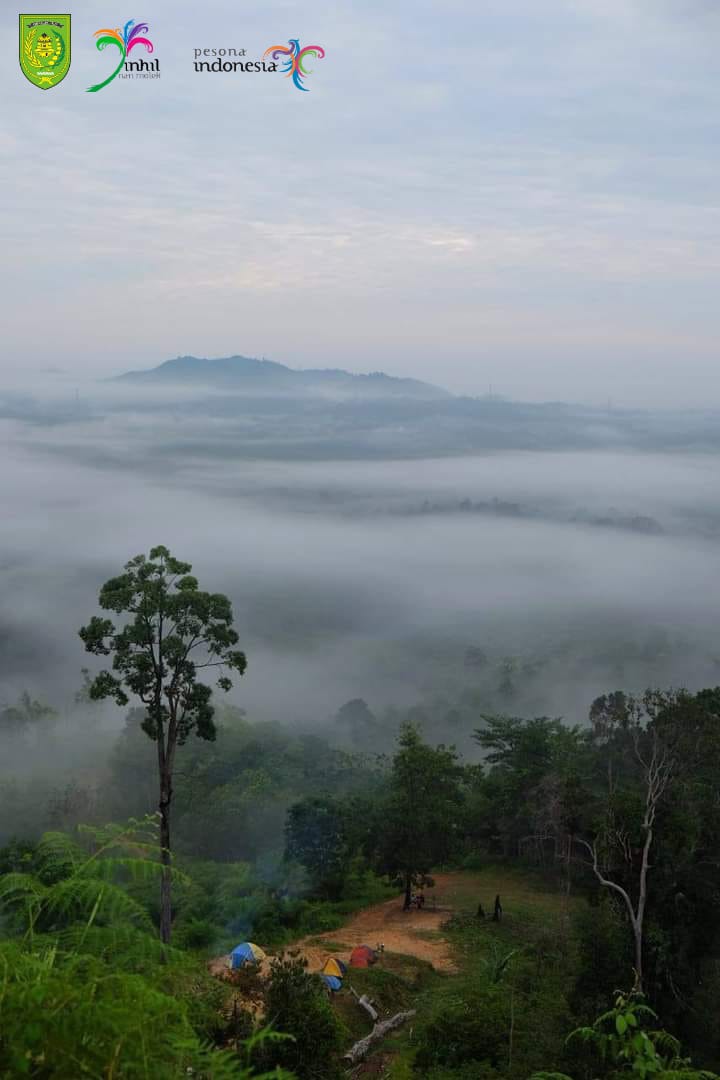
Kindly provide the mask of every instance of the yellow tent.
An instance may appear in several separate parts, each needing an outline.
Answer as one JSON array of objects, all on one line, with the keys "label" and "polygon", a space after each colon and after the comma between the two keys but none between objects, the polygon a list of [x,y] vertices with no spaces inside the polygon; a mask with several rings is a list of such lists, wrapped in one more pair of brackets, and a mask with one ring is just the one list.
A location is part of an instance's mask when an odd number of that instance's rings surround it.
[{"label": "yellow tent", "polygon": [[322,970],[322,974],[342,979],[346,971],[346,966],[339,961],[333,958],[329,958],[326,962]]}]

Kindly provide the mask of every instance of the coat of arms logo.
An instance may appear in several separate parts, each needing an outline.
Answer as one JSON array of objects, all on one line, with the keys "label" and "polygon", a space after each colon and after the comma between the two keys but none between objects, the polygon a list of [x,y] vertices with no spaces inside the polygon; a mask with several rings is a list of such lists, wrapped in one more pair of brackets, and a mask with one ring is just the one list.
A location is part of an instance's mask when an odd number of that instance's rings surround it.
[{"label": "coat of arms logo", "polygon": [[28,80],[40,89],[49,89],[59,84],[68,73],[71,61],[71,15],[50,14],[46,15],[19,15],[19,57],[21,69]]}]

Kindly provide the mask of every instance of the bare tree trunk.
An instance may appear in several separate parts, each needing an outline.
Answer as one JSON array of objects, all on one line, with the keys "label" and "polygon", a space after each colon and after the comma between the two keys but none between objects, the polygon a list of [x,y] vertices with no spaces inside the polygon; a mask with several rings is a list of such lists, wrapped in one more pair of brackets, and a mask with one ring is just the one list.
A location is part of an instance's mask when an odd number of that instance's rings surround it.
[{"label": "bare tree trunk", "polygon": [[409,910],[411,905],[412,885],[412,872],[407,869],[405,876],[405,887],[404,910]]},{"label": "bare tree trunk", "polygon": [[358,995],[353,987],[349,986],[350,991],[358,1002],[358,1003],[370,1016],[375,1024],[378,1020],[378,1014],[372,1003],[364,993],[362,996]]},{"label": "bare tree trunk", "polygon": [[172,795],[171,778],[165,774],[161,779],[161,786],[159,806],[160,818],[160,836],[162,871],[160,893],[160,933],[161,941],[165,944],[169,944],[171,936],[172,917],[171,894],[170,814],[170,807]]},{"label": "bare tree trunk", "polygon": [[362,1060],[372,1048],[375,1043],[416,1015],[415,1009],[399,1013],[387,1020],[376,1024],[370,1034],[356,1043],[344,1056],[344,1060],[354,1064]]},{"label": "bare tree trunk", "polygon": [[[629,891],[605,875],[600,869],[597,842],[591,844],[584,840],[578,840],[591,855],[593,871],[600,884],[613,891],[621,897],[627,910],[633,933],[635,978],[633,990],[638,993],[644,993],[643,976],[643,948],[644,920],[647,898],[647,880],[650,867],[649,859],[654,836],[654,826],[658,807],[674,777],[676,762],[674,755],[658,734],[657,728],[650,729],[650,741],[649,750],[640,746],[640,730],[634,732],[635,755],[643,770],[646,788],[644,813],[641,828],[644,833],[641,863],[638,876],[637,901],[634,905]],[[609,770],[609,784],[612,785],[612,774]],[[611,758],[607,767],[611,770]]]},{"label": "bare tree trunk", "polygon": [[599,867],[597,847],[583,840],[578,840],[590,853],[593,861],[592,866],[597,880],[605,887],[616,892],[622,899],[626,908],[633,933],[634,945],[635,972],[634,991],[643,994],[643,929],[646,892],[647,858],[652,838],[652,830],[649,830],[646,839],[643,857],[643,869],[641,873],[641,887],[642,907],[639,901],[636,912],[629,894],[622,886],[612,880],[605,877]]},{"label": "bare tree trunk", "polygon": [[643,930],[642,923],[638,924],[636,923],[633,927],[635,938],[635,979],[634,990],[641,994],[644,992],[643,983]]}]

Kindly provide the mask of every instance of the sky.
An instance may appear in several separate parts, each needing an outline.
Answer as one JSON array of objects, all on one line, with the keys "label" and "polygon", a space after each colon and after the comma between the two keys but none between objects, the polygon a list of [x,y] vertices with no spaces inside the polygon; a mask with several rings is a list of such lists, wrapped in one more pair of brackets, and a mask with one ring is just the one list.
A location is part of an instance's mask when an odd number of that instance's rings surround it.
[{"label": "sky", "polygon": [[[525,0],[270,1],[242,8],[228,0],[146,0],[145,6],[44,1],[42,12],[73,12],[72,70],[62,84],[44,93],[24,79],[17,62],[17,10],[2,0],[0,82],[0,231],[2,251],[0,386],[22,375],[65,372],[100,378],[183,354],[264,356],[297,367],[334,367],[420,377],[467,395],[493,392],[520,399],[658,406],[720,406],[718,272],[720,265],[718,10],[714,0]],[[196,73],[194,48],[246,48],[248,59],[291,37],[324,47],[302,94],[278,74]],[[93,31],[132,19],[147,22],[162,74],[159,80],[117,80],[94,95],[84,90],[110,73],[113,58],[94,49]]]}]

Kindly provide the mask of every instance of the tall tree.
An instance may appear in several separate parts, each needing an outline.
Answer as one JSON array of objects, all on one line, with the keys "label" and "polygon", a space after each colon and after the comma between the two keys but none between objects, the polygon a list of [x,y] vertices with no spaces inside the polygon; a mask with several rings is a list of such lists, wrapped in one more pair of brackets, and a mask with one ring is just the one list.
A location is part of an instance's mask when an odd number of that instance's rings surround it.
[{"label": "tall tree", "polygon": [[0,709],[0,732],[8,736],[19,735],[38,730],[41,725],[55,719],[57,715],[55,710],[39,701],[32,698],[28,692],[24,690],[16,704],[6,705]]},{"label": "tall tree", "polygon": [[100,607],[123,618],[122,626],[116,627],[111,620],[96,615],[79,632],[87,651],[98,656],[112,656],[112,671],[103,671],[92,680],[88,692],[93,700],[109,698],[124,707],[133,695],[144,705],[142,729],[156,744],[159,787],[160,844],[163,867],[160,903],[160,935],[163,942],[170,942],[171,928],[170,812],[176,751],[192,733],[205,740],[215,740],[214,710],[211,704],[212,687],[198,680],[200,670],[214,670],[217,687],[227,692],[233,684],[224,670],[231,669],[242,675],[246,668],[245,654],[234,647],[238,644],[230,601],[225,595],[201,591],[190,564],[175,559],[166,547],[157,546],[147,556],[139,554],[125,565],[125,572],[103,584],[99,596]]},{"label": "tall tree", "polygon": [[549,830],[538,827],[538,806],[547,802],[547,787],[559,787],[572,768],[572,763],[580,752],[582,737],[578,728],[565,727],[560,719],[541,717],[527,720],[507,715],[481,714],[483,726],[475,731],[474,738],[486,752],[485,764],[490,767],[484,788],[492,803],[491,817],[495,817],[497,832],[502,840],[504,855],[517,854],[524,841],[538,837],[542,839]]},{"label": "tall tree", "polygon": [[666,692],[648,690],[640,699],[618,692],[596,699],[591,708],[592,737],[605,759],[608,789],[599,825],[591,839],[577,839],[590,855],[590,864],[598,882],[622,900],[632,929],[634,948],[635,992],[643,993],[645,924],[652,850],[656,839],[659,812],[682,773],[692,773],[702,751],[704,733],[711,716],[707,691],[695,696],[683,690]]},{"label": "tall tree", "polygon": [[371,743],[378,730],[378,723],[376,718],[365,701],[359,697],[349,701],[342,705],[336,714],[335,719],[339,726],[345,730],[350,740],[357,746],[366,746]]},{"label": "tall tree", "polygon": [[344,881],[347,875],[352,852],[349,838],[345,811],[339,801],[325,797],[308,797],[291,806],[288,811],[285,829],[286,857],[294,859],[304,866],[311,878],[315,887],[320,889],[327,898],[335,899],[341,894]]},{"label": "tall tree", "polygon": [[423,742],[416,727],[408,723],[402,726],[398,741],[398,749],[393,759],[388,800],[381,806],[380,833],[380,867],[387,874],[402,876],[405,895],[404,907],[409,909],[413,882],[447,858],[453,849],[462,798],[461,780],[463,772],[454,749],[440,745],[434,748]]}]

